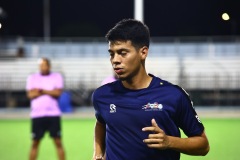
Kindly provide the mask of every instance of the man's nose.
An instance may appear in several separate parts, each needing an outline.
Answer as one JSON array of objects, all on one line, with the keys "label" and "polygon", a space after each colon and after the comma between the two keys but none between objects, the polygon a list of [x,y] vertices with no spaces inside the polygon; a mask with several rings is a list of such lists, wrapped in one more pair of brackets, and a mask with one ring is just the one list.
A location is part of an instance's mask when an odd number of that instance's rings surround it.
[{"label": "man's nose", "polygon": [[121,55],[115,54],[113,58],[112,59],[112,63],[119,63],[121,59],[120,56]]}]

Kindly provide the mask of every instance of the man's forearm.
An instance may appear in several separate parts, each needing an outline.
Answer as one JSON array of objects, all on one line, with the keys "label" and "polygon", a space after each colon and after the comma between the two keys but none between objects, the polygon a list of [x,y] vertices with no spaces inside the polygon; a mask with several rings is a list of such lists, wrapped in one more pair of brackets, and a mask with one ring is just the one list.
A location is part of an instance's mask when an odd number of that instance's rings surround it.
[{"label": "man's forearm", "polygon": [[51,95],[49,96],[55,97],[59,97],[61,95],[62,91],[61,89],[55,89],[53,90],[41,90],[41,93],[44,94]]},{"label": "man's forearm", "polygon": [[105,152],[105,135],[106,129],[105,125],[100,123],[100,122],[97,121],[95,127],[94,143],[94,149],[93,160],[97,160],[101,158],[102,157],[103,159]]},{"label": "man's forearm", "polygon": [[209,146],[208,141],[205,135],[205,133],[204,133],[200,136],[185,138],[174,137],[168,136],[169,142],[169,149],[173,149],[185,154],[192,155],[201,155],[203,156],[207,154],[209,150]]},{"label": "man's forearm", "polygon": [[40,90],[36,89],[31,90],[27,91],[27,96],[29,99],[33,99],[38,97],[41,96]]}]

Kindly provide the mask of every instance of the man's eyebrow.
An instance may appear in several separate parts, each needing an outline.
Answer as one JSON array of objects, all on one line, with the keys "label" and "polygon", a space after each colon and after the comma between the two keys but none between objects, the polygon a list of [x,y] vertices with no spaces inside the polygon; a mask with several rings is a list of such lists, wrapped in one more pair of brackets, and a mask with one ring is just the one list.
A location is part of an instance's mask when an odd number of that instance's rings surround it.
[{"label": "man's eyebrow", "polygon": [[129,49],[123,48],[122,48],[116,51],[122,52],[120,51],[129,51]]},{"label": "man's eyebrow", "polygon": [[[117,49],[116,52],[129,51],[129,49],[123,48],[119,48],[121,49]],[[110,53],[114,51],[110,49],[108,49],[108,53],[109,51]]]}]

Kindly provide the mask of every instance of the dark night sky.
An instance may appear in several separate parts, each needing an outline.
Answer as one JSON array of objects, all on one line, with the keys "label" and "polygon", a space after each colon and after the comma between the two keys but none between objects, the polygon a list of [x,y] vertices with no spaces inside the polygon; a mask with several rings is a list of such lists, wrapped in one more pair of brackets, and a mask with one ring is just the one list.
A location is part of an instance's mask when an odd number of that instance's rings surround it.
[{"label": "dark night sky", "polygon": [[[199,0],[195,1],[185,0],[172,0],[168,1],[156,0],[145,0],[144,6],[145,8],[145,12],[144,16],[145,22],[149,27],[151,32],[151,36],[157,37],[166,36],[205,36],[228,35],[240,35],[240,0]],[[118,21],[124,18],[133,18],[133,0],[51,0],[51,37],[58,37],[70,36],[79,37],[101,37]],[[15,36],[19,35],[24,36],[43,37],[43,0],[0,0],[0,7],[2,7],[8,16],[4,18],[0,18],[0,22],[3,26],[0,32],[0,36]],[[228,12],[231,18],[231,21],[224,21],[220,18],[223,12]]]}]

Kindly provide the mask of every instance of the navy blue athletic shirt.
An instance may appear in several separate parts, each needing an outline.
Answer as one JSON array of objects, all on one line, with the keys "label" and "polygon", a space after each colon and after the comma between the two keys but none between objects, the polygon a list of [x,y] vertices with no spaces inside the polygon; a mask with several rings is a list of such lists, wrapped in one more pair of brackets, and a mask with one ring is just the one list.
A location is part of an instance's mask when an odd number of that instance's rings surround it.
[{"label": "navy blue athletic shirt", "polygon": [[199,135],[203,132],[204,128],[195,111],[192,105],[192,103],[187,93],[183,89],[179,87],[152,75],[153,78],[148,88],[136,90],[132,90],[125,88],[119,80],[102,86],[95,90],[93,97],[93,102],[96,113],[95,114],[98,121],[106,125],[106,154],[107,160],[176,160],[180,159],[180,153],[171,149],[164,150],[152,149],[147,147],[147,145],[142,141],[147,138],[150,132],[142,132],[143,127],[151,126],[151,120],[154,118],[159,126],[167,135],[181,137],[179,128],[181,128],[187,136],[192,136]]}]

